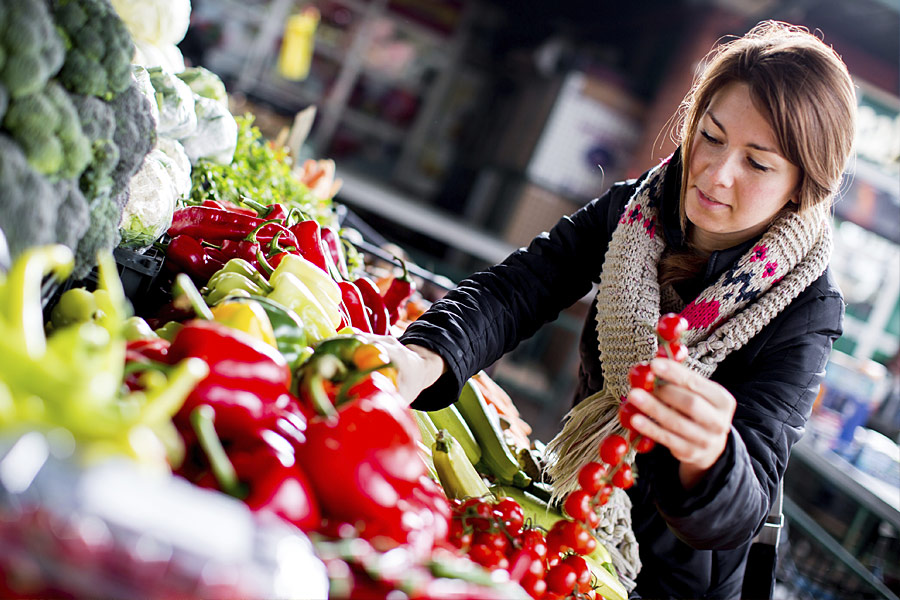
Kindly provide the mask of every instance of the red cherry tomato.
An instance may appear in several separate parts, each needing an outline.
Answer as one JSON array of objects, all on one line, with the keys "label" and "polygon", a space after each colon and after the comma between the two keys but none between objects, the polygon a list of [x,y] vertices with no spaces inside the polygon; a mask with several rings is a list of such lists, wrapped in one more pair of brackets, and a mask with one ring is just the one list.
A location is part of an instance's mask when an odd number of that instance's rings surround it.
[{"label": "red cherry tomato", "polygon": [[562,562],[555,566],[548,571],[545,578],[548,590],[557,594],[563,595],[567,595],[574,590],[577,582],[577,575],[574,569],[570,566]]},{"label": "red cherry tomato", "polygon": [[663,343],[659,345],[656,356],[662,358],[668,358],[682,363],[688,356],[688,348],[681,343],[682,342],[674,341],[673,342]]},{"label": "red cherry tomato", "polygon": [[598,505],[605,505],[608,501],[614,489],[612,485],[606,482],[596,496]]},{"label": "red cherry tomato", "polygon": [[530,597],[537,600],[543,597],[547,590],[547,583],[543,578],[526,572],[519,584]]},{"label": "red cherry tomato", "polygon": [[449,541],[456,547],[465,550],[472,544],[473,538],[473,533],[471,528],[464,525],[461,519],[457,518],[453,518],[450,522],[448,536]]},{"label": "red cherry tomato", "polygon": [[503,532],[497,531],[480,531],[475,533],[472,542],[473,545],[484,545],[494,550],[499,551],[505,554],[509,547],[509,539]]},{"label": "red cherry tomato", "polygon": [[607,464],[613,466],[620,463],[628,451],[628,443],[621,435],[613,434],[603,440],[600,446],[599,453],[601,459]]},{"label": "red cherry tomato", "polygon": [[586,593],[590,589],[591,575],[591,571],[586,561],[581,556],[573,555],[569,555],[562,560],[562,564],[566,564],[572,568],[576,574],[576,583],[579,589],[582,593]]},{"label": "red cherry tomato", "polygon": [[517,501],[509,497],[502,497],[494,506],[494,512],[500,519],[508,534],[515,537],[521,532],[525,517],[524,511]]},{"label": "red cherry tomato", "polygon": [[[580,554],[588,554],[596,548],[596,541],[591,534],[580,524],[574,521],[562,520],[553,525],[555,530],[559,524],[558,529],[563,550],[570,550]],[[547,538],[553,533],[553,528]]]},{"label": "red cherry tomato", "polygon": [[562,518],[553,525],[546,535],[548,551],[548,560],[555,555],[560,555],[573,549],[572,545],[564,532],[565,523],[573,523]]},{"label": "red cherry tomato", "polygon": [[482,544],[472,544],[468,552],[468,557],[473,561],[487,568],[491,568],[496,560],[496,552],[489,546]]},{"label": "red cherry tomato", "polygon": [[688,321],[680,315],[675,313],[668,313],[660,317],[656,327],[656,331],[660,338],[670,342],[678,340],[687,330],[689,326]]},{"label": "red cherry tomato", "polygon": [[582,522],[588,523],[589,515],[594,513],[591,503],[592,495],[581,488],[570,493],[567,497],[564,504],[565,513],[573,519]]},{"label": "red cherry tomato", "polygon": [[532,552],[542,559],[547,557],[548,551],[547,541],[544,532],[538,529],[527,529],[521,533],[520,540],[521,547]]},{"label": "red cherry tomato", "polygon": [[526,549],[515,550],[509,560],[510,567],[509,571],[511,580],[520,581],[528,574],[534,576],[543,577],[545,570],[543,564],[543,560],[530,550]]},{"label": "red cherry tomato", "polygon": [[632,469],[629,464],[626,463],[621,465],[617,471],[613,474],[612,481],[613,486],[625,489],[632,487],[634,480]]},{"label": "red cherry tomato", "polygon": [[618,417],[621,424],[628,430],[632,430],[631,420],[634,415],[638,414],[642,414],[642,412],[630,402],[626,401],[621,403],[619,407]]},{"label": "red cherry tomato", "polygon": [[629,381],[632,388],[644,389],[649,392],[653,392],[655,385],[655,376],[650,367],[649,363],[643,362],[632,367],[629,372]]},{"label": "red cherry tomato", "polygon": [[493,504],[479,498],[471,498],[464,501],[462,513],[465,523],[477,531],[485,531],[491,528],[493,520]]},{"label": "red cherry tomato", "polygon": [[586,464],[580,469],[578,477],[581,488],[588,493],[592,495],[596,494],[603,486],[607,471],[606,465],[596,462],[591,462]]},{"label": "red cherry tomato", "polygon": [[629,436],[629,440],[633,445],[637,453],[646,453],[650,451],[654,448],[655,444],[654,440],[646,437],[632,430]]}]

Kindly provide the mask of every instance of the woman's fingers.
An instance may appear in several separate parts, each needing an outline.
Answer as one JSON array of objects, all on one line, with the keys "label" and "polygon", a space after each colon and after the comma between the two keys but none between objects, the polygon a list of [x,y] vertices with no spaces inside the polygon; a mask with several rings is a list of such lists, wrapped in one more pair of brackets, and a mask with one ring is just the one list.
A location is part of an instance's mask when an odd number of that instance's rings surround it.
[{"label": "woman's fingers", "polygon": [[668,384],[672,384],[693,392],[708,401],[713,406],[733,413],[735,402],[733,396],[720,385],[706,378],[682,364],[672,360],[658,358],[651,361],[650,365],[654,373]]},{"label": "woman's fingers", "polygon": [[635,430],[669,449],[673,456],[685,465],[702,470],[706,469],[718,459],[727,441],[736,404],[734,398],[724,387],[707,379],[683,365],[669,359],[655,359],[650,364],[659,381],[653,394],[640,389],[632,389],[628,396],[629,401],[644,414],[633,417],[631,423]]}]

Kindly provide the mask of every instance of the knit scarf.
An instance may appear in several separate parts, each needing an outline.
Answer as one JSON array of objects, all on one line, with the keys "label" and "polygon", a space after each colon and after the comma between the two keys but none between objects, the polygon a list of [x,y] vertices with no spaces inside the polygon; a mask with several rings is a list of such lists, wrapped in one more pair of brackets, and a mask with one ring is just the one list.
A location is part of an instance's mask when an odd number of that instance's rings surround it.
[{"label": "knit scarf", "polygon": [[[793,212],[778,217],[761,239],[714,283],[686,306],[671,286],[658,286],[658,264],[666,245],[659,221],[659,205],[669,161],[664,162],[650,172],[631,197],[613,234],[604,261],[597,299],[597,333],[604,384],[602,390],[584,399],[567,414],[563,428],[548,445],[545,459],[557,499],[578,487],[577,473],[584,464],[596,460],[600,442],[613,433],[625,433],[617,418],[618,407],[630,389],[628,373],[633,364],[653,358],[658,348],[655,325],[661,314],[678,311],[690,324],[682,342],[690,349],[686,365],[708,378],[727,355],[741,347],[766,325],[826,269],[832,248],[831,231],[827,221],[805,218]],[[601,524],[596,533],[609,550],[623,584],[631,590],[641,566],[631,525],[630,500],[622,490],[616,490],[601,514]]]}]

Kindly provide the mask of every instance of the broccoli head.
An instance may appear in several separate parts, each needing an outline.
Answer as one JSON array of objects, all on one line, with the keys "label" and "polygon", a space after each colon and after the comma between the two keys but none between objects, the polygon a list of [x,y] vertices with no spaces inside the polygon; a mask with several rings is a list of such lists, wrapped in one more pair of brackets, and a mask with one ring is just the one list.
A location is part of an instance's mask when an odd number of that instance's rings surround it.
[{"label": "broccoli head", "polygon": [[81,175],[80,188],[88,200],[109,192],[113,185],[112,174],[119,160],[119,149],[114,140],[114,134],[116,127],[115,113],[111,106],[95,97],[72,94],[70,97],[77,112],[83,132],[91,143],[92,161]]},{"label": "broccoli head", "polygon": [[40,91],[60,69],[64,62],[65,52],[64,44],[54,25],[53,20],[43,0],[18,0],[0,4],[0,81],[5,87],[10,98],[20,98]]},{"label": "broccoli head", "polygon": [[69,180],[62,180],[53,185],[60,200],[56,220],[56,242],[63,244],[75,251],[78,247],[79,241],[86,232],[90,222],[89,205],[79,187],[78,180],[73,179]]},{"label": "broccoli head", "polygon": [[94,199],[90,206],[90,224],[85,234],[79,241],[75,254],[75,265],[72,275],[75,279],[82,279],[87,276],[96,264],[97,253],[101,250],[112,251],[120,240],[119,225],[122,213],[117,201],[109,196],[104,195]]},{"label": "broccoli head", "polygon": [[24,151],[29,163],[39,172],[52,180],[78,178],[91,161],[91,145],[82,130],[76,110],[64,89],[52,80],[43,90],[11,101],[3,120],[3,126],[19,144]]},{"label": "broccoli head", "polygon": [[107,0],[49,0],[50,8],[55,22],[64,37],[66,48],[65,60],[58,74],[59,81],[69,90],[77,94],[91,95],[110,100],[128,88],[131,81],[131,61],[134,54],[134,44],[125,25]]},{"label": "broccoli head", "polygon": [[152,114],[150,102],[141,91],[137,80],[132,78],[132,83],[128,88],[109,103],[113,110],[115,118],[115,130],[113,141],[118,148],[119,156],[118,161],[112,173],[113,183],[111,195],[117,196],[127,189],[130,180],[140,167],[144,158],[156,144],[156,123]]},{"label": "broccoli head", "polygon": [[1,123],[8,107],[8,103],[9,99],[8,92],[7,88],[0,82],[0,121]]},{"label": "broccoli head", "polygon": [[49,181],[34,170],[29,164],[22,150],[16,142],[4,135],[0,134],[0,225],[5,235],[11,256],[15,258],[30,246],[53,243],[56,238],[57,217],[61,199]]}]

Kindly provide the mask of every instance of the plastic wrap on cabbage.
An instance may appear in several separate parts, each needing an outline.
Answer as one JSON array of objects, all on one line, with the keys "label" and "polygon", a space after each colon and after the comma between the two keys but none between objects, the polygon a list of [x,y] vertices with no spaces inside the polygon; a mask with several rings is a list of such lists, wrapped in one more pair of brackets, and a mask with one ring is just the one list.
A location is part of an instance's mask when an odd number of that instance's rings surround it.
[{"label": "plastic wrap on cabbage", "polygon": [[147,248],[167,230],[171,223],[176,201],[176,189],[167,167],[172,161],[165,153],[158,149],[154,149],[145,158],[141,167],[129,182],[129,199],[123,210],[120,226],[121,238],[120,246],[140,251]]},{"label": "plastic wrap on cabbage", "polygon": [[111,0],[111,3],[136,41],[145,41],[156,45],[177,44],[184,38],[190,23],[190,17],[192,8],[190,0]]},{"label": "plastic wrap on cabbage", "polygon": [[183,55],[178,47],[173,44],[157,45],[148,42],[134,39],[135,51],[133,61],[147,68],[156,67],[160,67],[164,70],[170,73],[180,73],[185,67]]},{"label": "plastic wrap on cabbage", "polygon": [[200,96],[218,101],[226,107],[228,106],[228,99],[226,89],[224,83],[216,74],[203,67],[190,67],[179,73],[178,77],[188,84],[194,93]]},{"label": "plastic wrap on cabbage", "polygon": [[200,96],[195,95],[195,107],[197,119],[197,127],[192,134],[180,140],[192,164],[196,164],[199,160],[204,159],[220,164],[230,164],[233,158],[237,142],[237,124],[232,114],[220,102]]},{"label": "plastic wrap on cabbage", "polygon": [[132,73],[137,83],[138,90],[148,99],[151,113],[154,119],[154,123],[158,126],[160,118],[159,107],[156,101],[156,92],[150,79],[150,75],[146,68],[135,63],[132,67]]},{"label": "plastic wrap on cabbage", "polygon": [[160,116],[157,131],[160,136],[178,139],[191,135],[197,127],[197,117],[195,113],[195,95],[187,85],[175,75],[159,67],[151,67],[147,69],[153,87]]},{"label": "plastic wrap on cabbage", "polygon": [[191,163],[181,143],[175,140],[169,138],[159,137],[157,143],[157,149],[164,153],[169,160],[165,164],[172,180],[177,198],[185,198],[189,196],[191,188]]}]

